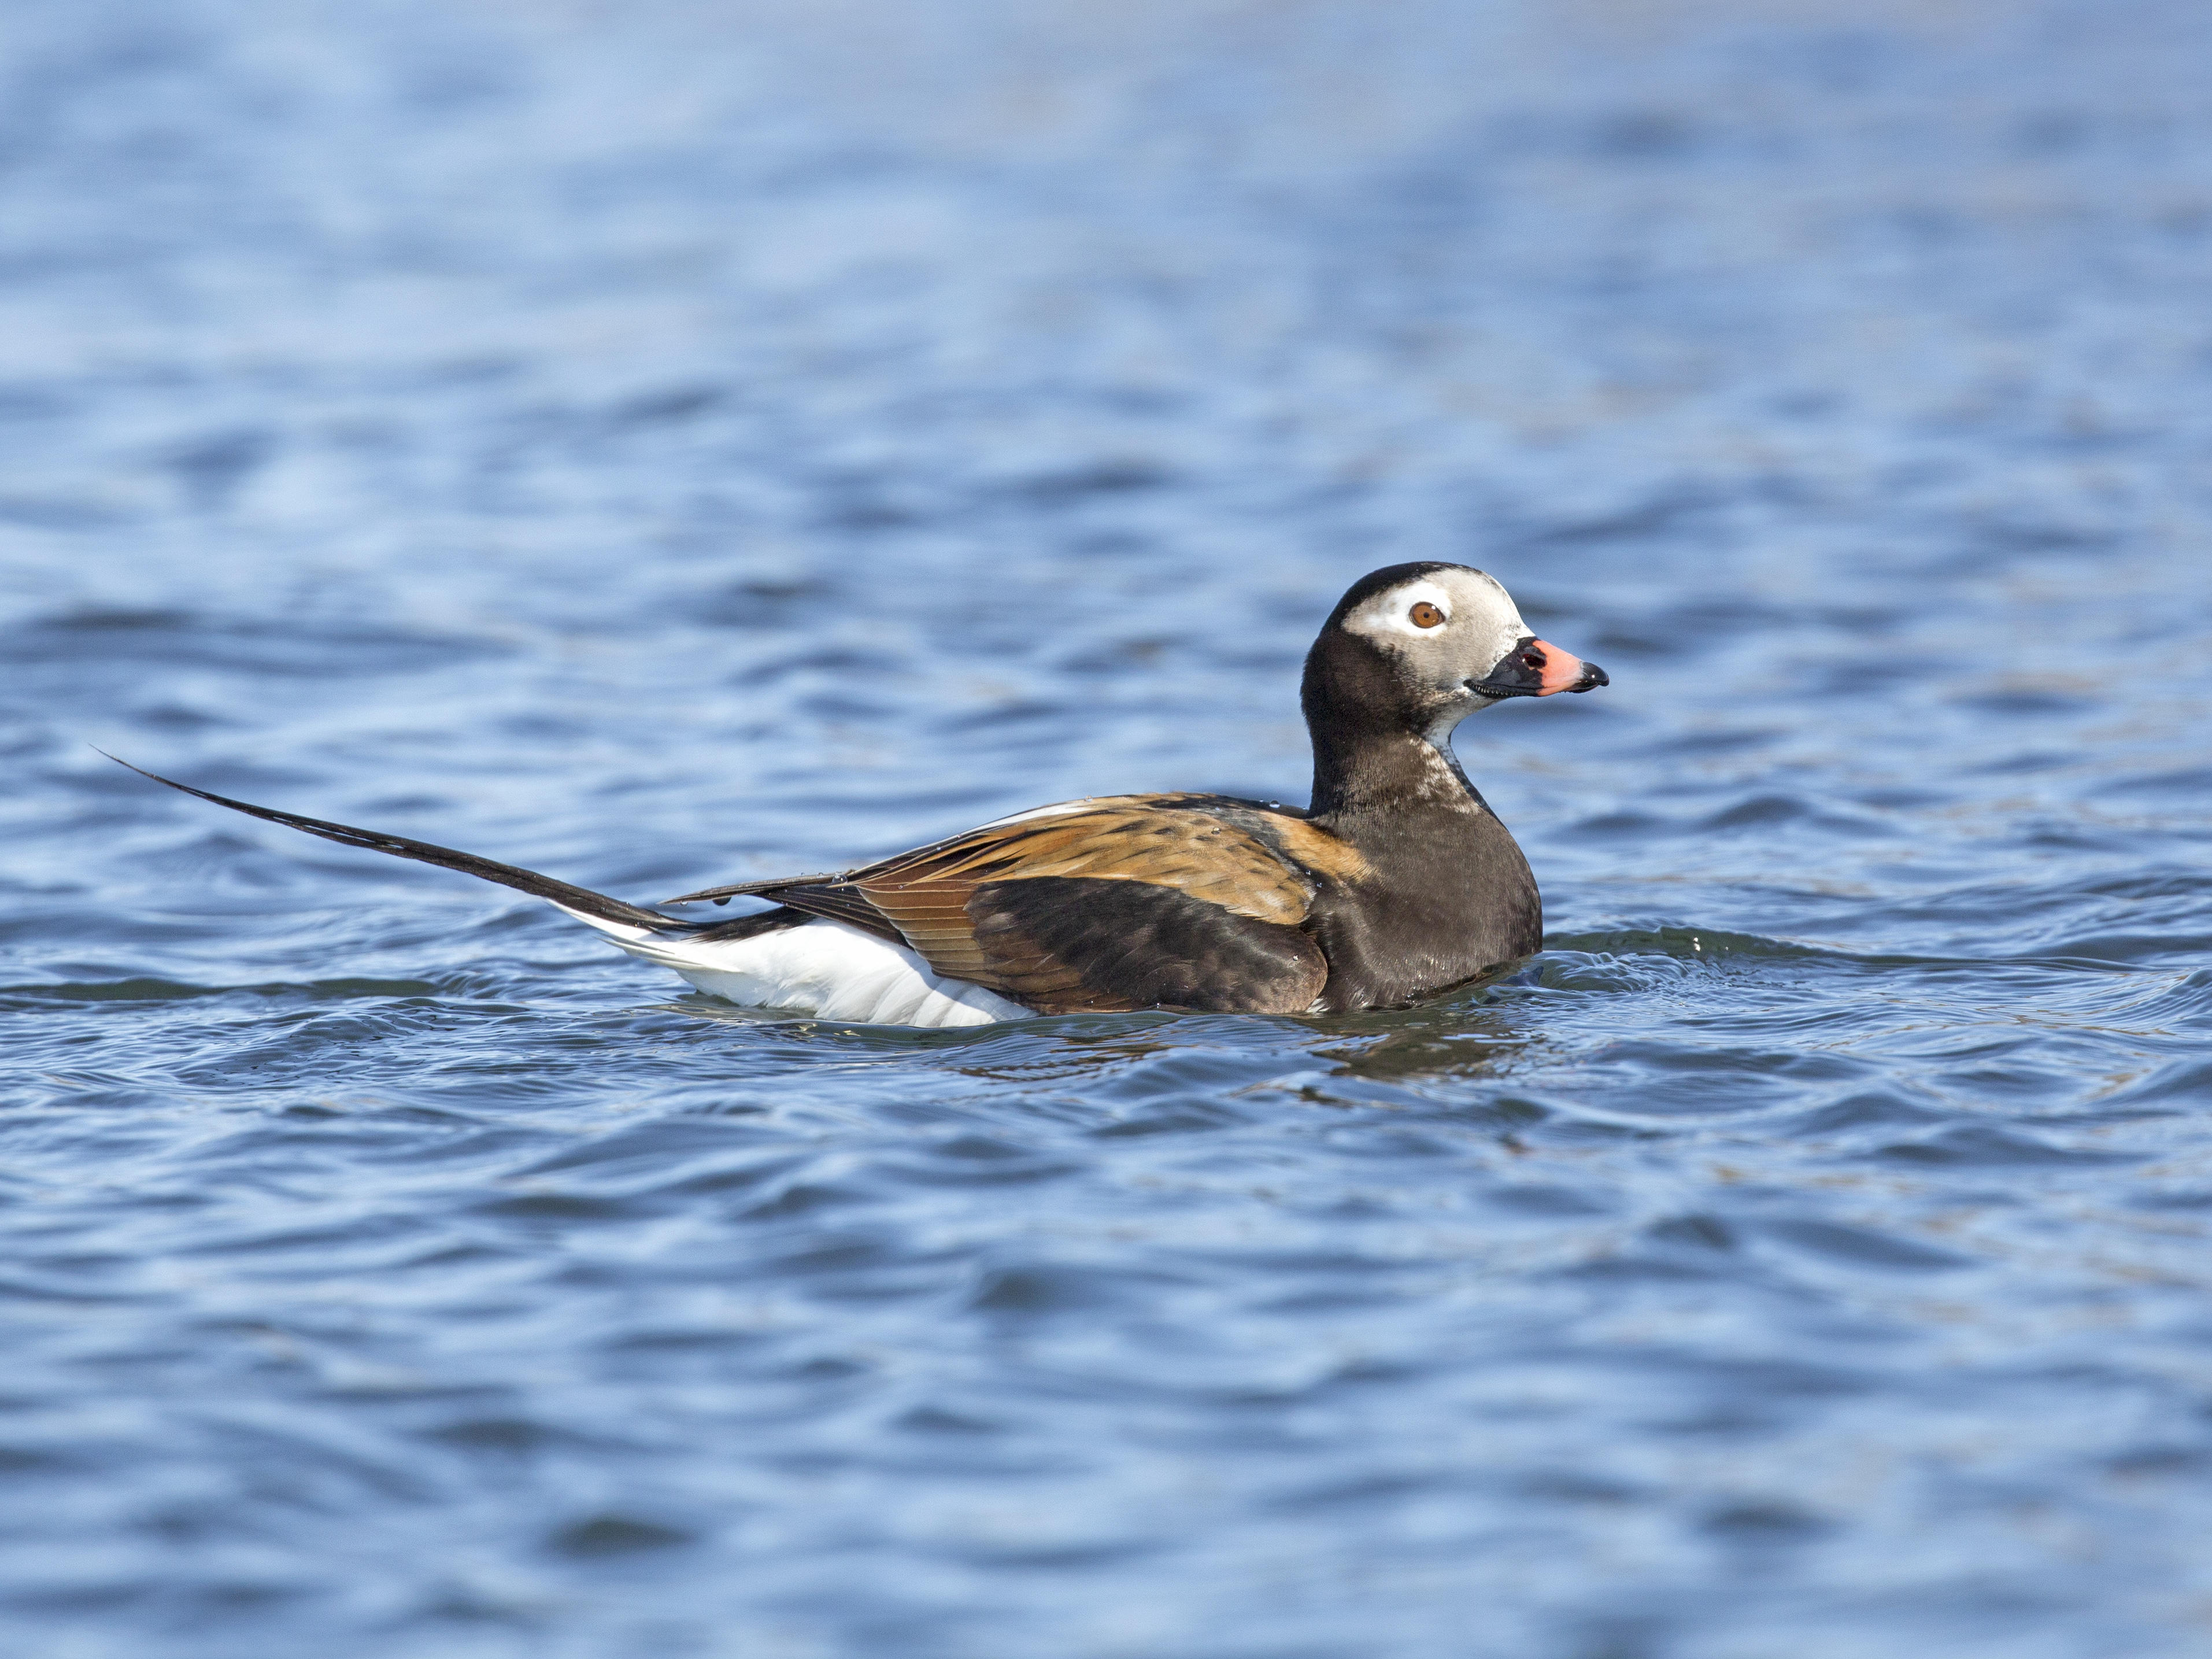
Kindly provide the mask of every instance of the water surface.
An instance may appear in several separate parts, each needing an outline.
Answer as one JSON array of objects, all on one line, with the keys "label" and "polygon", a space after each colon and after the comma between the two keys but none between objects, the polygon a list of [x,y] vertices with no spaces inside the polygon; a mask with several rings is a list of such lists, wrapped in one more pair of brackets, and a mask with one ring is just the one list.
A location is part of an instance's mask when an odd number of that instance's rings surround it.
[{"label": "water surface", "polygon": [[[2212,1639],[2212,125],[2209,15],[2186,4],[1275,5],[94,4],[17,0],[0,61],[0,1622],[9,1650],[59,1656],[1066,1656],[1067,1659],[1723,1659],[2188,1652]],[[217,813],[101,762],[91,743],[210,788],[466,848],[634,897],[868,858],[1047,799],[1178,787],[1303,799],[1297,665],[1334,595],[1368,567],[1429,556],[1492,569],[1541,632],[1610,670],[1607,692],[1500,708],[1462,729],[1461,757],[1528,849],[1547,896],[1548,949],[1511,982],[1413,1011],[1317,1020],[1116,1015],[924,1034],[760,1018],[690,994],[529,899]]]}]

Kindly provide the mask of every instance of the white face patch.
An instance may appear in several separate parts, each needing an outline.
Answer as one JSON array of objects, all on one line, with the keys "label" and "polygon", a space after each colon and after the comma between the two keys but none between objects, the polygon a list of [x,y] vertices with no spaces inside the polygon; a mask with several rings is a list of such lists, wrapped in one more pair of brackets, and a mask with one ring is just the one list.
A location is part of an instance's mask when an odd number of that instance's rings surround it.
[{"label": "white face patch", "polygon": [[[1376,637],[1392,634],[1415,638],[1432,636],[1449,626],[1454,610],[1452,595],[1435,580],[1418,578],[1372,597],[1346,617],[1344,625],[1348,630]],[[1415,608],[1426,604],[1442,614],[1444,622],[1423,628],[1412,618]]]},{"label": "white face patch", "polygon": [[[1365,600],[1344,617],[1345,629],[1371,640],[1401,660],[1429,693],[1468,702],[1462,715],[1480,701],[1465,689],[1468,681],[1485,676],[1530,633],[1506,590],[1486,572],[1450,566],[1397,585]],[[1443,619],[1425,629],[1419,623],[1433,619],[1420,607],[1431,607]]]}]

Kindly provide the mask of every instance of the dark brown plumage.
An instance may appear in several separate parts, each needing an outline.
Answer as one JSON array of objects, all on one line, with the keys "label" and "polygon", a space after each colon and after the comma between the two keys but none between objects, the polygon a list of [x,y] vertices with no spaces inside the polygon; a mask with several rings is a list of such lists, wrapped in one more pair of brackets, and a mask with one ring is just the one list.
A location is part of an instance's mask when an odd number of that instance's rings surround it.
[{"label": "dark brown plumage", "polygon": [[752,896],[860,927],[917,951],[938,973],[985,987],[1044,1012],[1120,1010],[1162,1006],[1274,1012],[1305,1011],[1321,992],[1328,973],[1321,951],[1302,931],[1322,883],[1365,869],[1358,853],[1282,807],[1196,793],[1102,798],[968,832],[836,878],[752,883],[687,894],[670,903]]}]

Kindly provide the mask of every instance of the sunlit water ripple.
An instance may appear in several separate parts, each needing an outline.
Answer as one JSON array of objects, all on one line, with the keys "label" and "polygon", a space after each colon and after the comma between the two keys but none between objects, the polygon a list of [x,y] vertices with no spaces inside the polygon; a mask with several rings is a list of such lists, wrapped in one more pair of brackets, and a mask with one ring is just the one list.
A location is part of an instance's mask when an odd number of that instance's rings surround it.
[{"label": "sunlit water ripple", "polygon": [[[6,45],[0,381],[5,1050],[0,1056],[0,1648],[45,1656],[1064,1656],[1068,1659],[2178,1654],[2212,1643],[2212,22],[2185,5],[1821,6],[1152,6],[234,5],[22,3]],[[217,790],[459,845],[635,897],[862,859],[1053,798],[1185,786],[1302,799],[1297,664],[1334,595],[1370,565],[1431,556],[1485,564],[1613,688],[1481,717],[1459,749],[1544,883],[1549,948],[1510,982],[1413,1011],[1315,1020],[1116,1015],[928,1034],[768,1019],[689,994],[520,896],[216,814],[100,761],[97,744]]]}]

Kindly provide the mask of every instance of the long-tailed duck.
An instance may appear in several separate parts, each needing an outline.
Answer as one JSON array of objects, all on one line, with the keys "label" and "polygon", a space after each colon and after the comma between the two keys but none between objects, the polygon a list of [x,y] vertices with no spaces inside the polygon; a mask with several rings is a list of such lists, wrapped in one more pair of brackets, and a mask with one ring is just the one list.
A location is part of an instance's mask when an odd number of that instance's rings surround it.
[{"label": "long-tailed duck", "polygon": [[1605,672],[1534,636],[1498,581],[1467,566],[1421,562],[1380,568],[1357,581],[1327,619],[1305,662],[1301,698],[1315,755],[1311,804],[1305,810],[1204,793],[1106,796],[1040,807],[854,870],[717,886],[663,902],[672,905],[747,897],[773,907],[735,920],[690,921],[450,848],[246,804],[147,773],[143,775],[214,803],[339,842],[452,868],[548,899],[631,954],[671,969],[697,988],[737,1003],[850,1022],[957,1027],[1056,1012],[1156,1009],[1297,1015],[1407,1004],[1486,975],[1540,948],[1541,901],[1525,857],[1459,768],[1449,739],[1461,720],[1508,698],[1585,691],[1608,683]]}]

